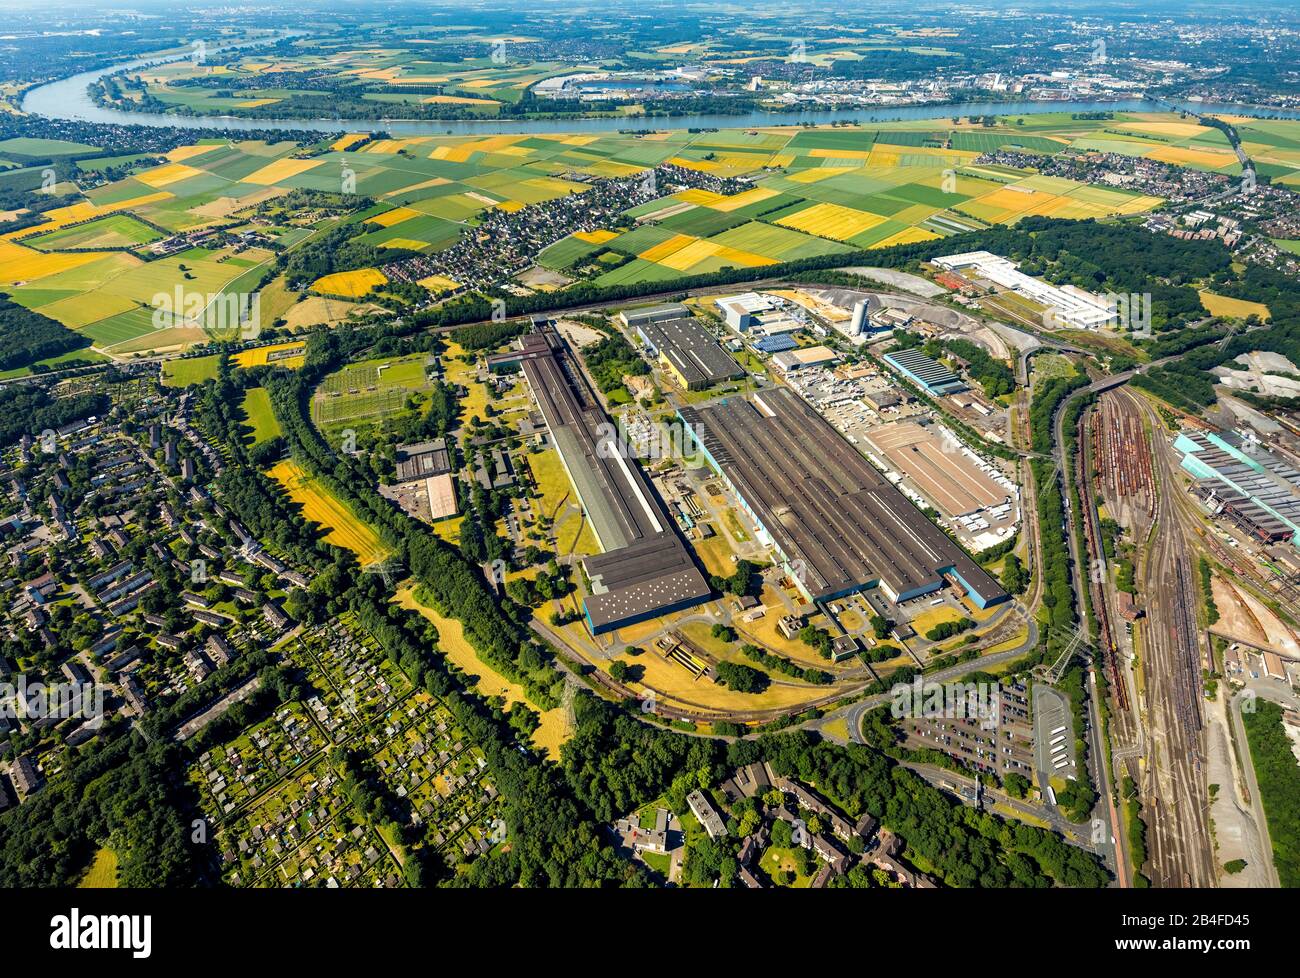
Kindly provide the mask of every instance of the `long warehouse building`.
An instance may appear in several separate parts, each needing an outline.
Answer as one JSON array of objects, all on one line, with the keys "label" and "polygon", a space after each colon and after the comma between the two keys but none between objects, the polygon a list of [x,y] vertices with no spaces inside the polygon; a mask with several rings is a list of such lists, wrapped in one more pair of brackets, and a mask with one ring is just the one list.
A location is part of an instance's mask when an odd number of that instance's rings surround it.
[{"label": "long warehouse building", "polygon": [[871,586],[880,586],[893,602],[903,602],[941,589],[948,574],[957,580],[977,606],[984,608],[1009,599],[1005,591],[816,412],[788,388],[775,388],[747,398],[734,398],[700,409],[683,408],[679,413],[707,457],[727,480],[763,533],[795,570],[794,577],[809,600],[828,600]]},{"label": "long warehouse building", "polygon": [[710,586],[697,566],[661,502],[600,407],[558,332],[549,326],[523,336],[518,359],[603,553],[582,560],[591,589],[584,602],[587,621],[593,635],[698,604],[711,596]]},{"label": "long warehouse building", "polygon": [[[656,319],[632,317],[633,327],[644,346],[655,353],[685,390],[701,390],[718,383],[743,377],[746,372],[721,346],[715,337],[687,311],[683,315]],[[683,307],[665,307],[670,310]]]}]

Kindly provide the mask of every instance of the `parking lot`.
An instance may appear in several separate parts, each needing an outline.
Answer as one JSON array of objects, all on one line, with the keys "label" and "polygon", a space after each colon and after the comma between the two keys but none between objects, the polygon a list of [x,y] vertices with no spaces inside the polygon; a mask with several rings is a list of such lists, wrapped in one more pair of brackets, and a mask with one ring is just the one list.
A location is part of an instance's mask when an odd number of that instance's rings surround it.
[{"label": "parking lot", "polygon": [[1042,683],[1037,683],[1033,690],[1034,736],[1035,769],[1038,773],[1040,787],[1044,790],[1053,776],[1070,779],[1077,778],[1074,744],[1073,722],[1067,698],[1058,691]]}]

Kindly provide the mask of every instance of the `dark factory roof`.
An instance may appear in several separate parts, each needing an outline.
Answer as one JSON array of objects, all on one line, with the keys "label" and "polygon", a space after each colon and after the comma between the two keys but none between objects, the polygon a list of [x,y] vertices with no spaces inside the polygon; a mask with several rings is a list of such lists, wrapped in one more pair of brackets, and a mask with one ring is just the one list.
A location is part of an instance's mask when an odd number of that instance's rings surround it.
[{"label": "dark factory roof", "polygon": [[878,580],[901,599],[939,586],[945,573],[953,573],[982,605],[1007,598],[1002,588],[877,470],[826,421],[789,389],[778,388],[747,398],[732,398],[700,410],[685,409],[680,413],[789,559],[803,561],[803,582],[814,599],[836,595]]},{"label": "dark factory roof", "polygon": [[744,376],[744,370],[720,345],[715,337],[695,319],[688,315],[680,318],[638,323],[638,328],[653,347],[672,364],[690,386],[709,385]]},{"label": "dark factory roof", "polygon": [[520,358],[526,377],[604,553],[584,560],[592,591],[585,600],[588,617],[594,630],[708,599],[711,591],[659,499],[586,384],[560,335],[550,327],[523,336]]}]

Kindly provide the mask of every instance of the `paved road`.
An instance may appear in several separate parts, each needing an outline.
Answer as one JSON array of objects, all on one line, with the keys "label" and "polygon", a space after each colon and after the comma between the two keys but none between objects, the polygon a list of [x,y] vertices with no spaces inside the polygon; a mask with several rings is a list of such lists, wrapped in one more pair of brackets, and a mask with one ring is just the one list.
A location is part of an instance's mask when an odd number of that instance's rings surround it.
[{"label": "paved road", "polygon": [[[972,672],[988,669],[1024,656],[1038,644],[1038,630],[1036,622],[1028,617],[1028,630],[1026,638],[1014,648],[975,659],[927,674],[925,678],[927,682],[943,683],[954,680]],[[853,743],[865,743],[861,735],[862,718],[868,712],[880,706],[889,704],[893,698],[889,692],[868,697],[828,713],[823,717],[804,725],[809,729],[823,730],[828,723],[841,718],[848,722],[850,737]]]},{"label": "paved road", "polygon": [[[1267,861],[1268,886],[1279,887],[1280,883],[1275,865],[1272,860],[1273,849],[1267,820],[1242,719],[1242,707],[1247,698],[1245,689],[1229,700],[1229,712],[1239,750],[1242,771],[1248,788],[1254,821],[1259,833],[1262,851],[1270,857]],[[1269,700],[1293,709],[1300,709],[1300,698],[1287,686],[1269,681],[1251,681],[1246,686],[1256,697]]]},{"label": "paved road", "polygon": [[[1045,801],[1035,803],[1014,798],[986,785],[979,788],[982,802],[978,807],[972,799],[964,795],[958,795],[963,804],[989,811],[995,806],[1004,806],[1018,814],[1031,824],[1045,822],[1054,830],[1076,846],[1099,855],[1100,851],[1085,834],[1088,826],[1071,823],[1061,815],[1059,809]],[[947,790],[947,785],[958,784],[971,789],[976,787],[976,781],[968,776],[939,767],[905,761],[902,765],[942,790]]]}]

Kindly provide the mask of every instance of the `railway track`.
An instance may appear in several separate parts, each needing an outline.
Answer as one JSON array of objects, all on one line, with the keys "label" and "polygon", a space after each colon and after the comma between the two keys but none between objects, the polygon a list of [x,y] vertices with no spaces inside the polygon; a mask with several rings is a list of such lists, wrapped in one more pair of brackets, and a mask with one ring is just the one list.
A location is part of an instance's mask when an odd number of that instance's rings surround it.
[{"label": "railway track", "polygon": [[[1177,711],[1190,743],[1198,745],[1202,722],[1200,703],[1201,699],[1200,652],[1199,632],[1191,597],[1200,593],[1189,570],[1187,557],[1184,553],[1175,562],[1176,587],[1175,591],[1173,632],[1174,646],[1178,661],[1182,666],[1176,673],[1176,695]],[[1200,766],[1199,749],[1193,748],[1198,771]]]},{"label": "railway track", "polygon": [[[1111,692],[1122,715],[1127,715],[1129,704],[1127,685],[1120,665],[1120,652],[1114,638],[1108,591],[1109,579],[1097,508],[1092,463],[1095,456],[1088,447],[1100,451],[1102,410],[1094,407],[1080,423],[1083,435],[1083,450],[1076,454],[1076,480],[1081,487],[1080,498],[1082,503],[1085,546],[1092,564],[1099,572],[1088,575],[1093,611],[1099,626],[1099,643]],[[1098,468],[1099,472],[1106,473],[1106,468]]]},{"label": "railway track", "polygon": [[[1179,465],[1166,444],[1153,445],[1153,463],[1158,489],[1155,519],[1141,585],[1146,598],[1147,623],[1144,629],[1143,669],[1146,678],[1145,717],[1148,729],[1143,798],[1150,807],[1148,864],[1154,886],[1214,886],[1216,878],[1213,840],[1210,825],[1202,710],[1202,644],[1197,615],[1202,595],[1194,561],[1204,534],[1197,532],[1201,520],[1180,488]],[[1158,431],[1159,420],[1144,399],[1135,398]]]},{"label": "railway track", "polygon": [[1120,408],[1119,395],[1103,396],[1093,416],[1094,448],[1093,454],[1097,469],[1111,497],[1129,501],[1149,519],[1154,517],[1156,500],[1154,475],[1152,470],[1150,443],[1140,416]]}]

